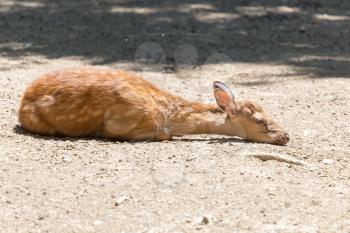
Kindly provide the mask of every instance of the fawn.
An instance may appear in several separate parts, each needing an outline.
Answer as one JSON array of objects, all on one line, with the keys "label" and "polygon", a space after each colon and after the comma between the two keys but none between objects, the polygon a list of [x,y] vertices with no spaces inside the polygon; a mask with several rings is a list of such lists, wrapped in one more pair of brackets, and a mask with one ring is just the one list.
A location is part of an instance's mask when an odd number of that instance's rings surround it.
[{"label": "fawn", "polygon": [[213,91],[217,104],[206,104],[187,100],[160,89],[149,82],[133,74],[121,71],[116,71],[92,68],[82,68],[78,69],[67,69],[49,73],[38,78],[27,88],[22,97],[18,113],[19,121],[23,128],[31,132],[44,135],[57,135],[74,137],[91,136],[95,135],[118,140],[170,140],[175,136],[190,134],[216,134],[232,136],[236,136],[253,141],[284,145],[289,141],[289,136],[282,128],[271,119],[259,105],[251,101],[236,101],[229,87],[220,82],[214,82]]}]

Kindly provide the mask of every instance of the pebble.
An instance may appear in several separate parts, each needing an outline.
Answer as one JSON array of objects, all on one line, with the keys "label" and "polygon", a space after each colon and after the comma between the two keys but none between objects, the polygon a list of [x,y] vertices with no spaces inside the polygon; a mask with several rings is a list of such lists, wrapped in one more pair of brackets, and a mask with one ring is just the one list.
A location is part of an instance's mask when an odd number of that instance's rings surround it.
[{"label": "pebble", "polygon": [[63,162],[70,162],[71,160],[69,156],[70,155],[64,155],[62,158]]},{"label": "pebble", "polygon": [[327,165],[333,164],[333,160],[329,159],[323,159],[322,162]]},{"label": "pebble", "polygon": [[95,220],[93,223],[95,226],[103,224],[103,221],[99,220]]},{"label": "pebble", "polygon": [[119,206],[120,205],[125,201],[130,200],[130,198],[124,195],[123,195],[119,197],[115,203],[115,206]]},{"label": "pebble", "polygon": [[29,49],[34,45],[31,43],[25,43],[24,45],[24,49]]},{"label": "pebble", "polygon": [[213,217],[212,215],[204,214],[206,215],[199,216],[194,218],[192,222],[195,224],[200,225],[205,225],[209,224],[213,222]]}]

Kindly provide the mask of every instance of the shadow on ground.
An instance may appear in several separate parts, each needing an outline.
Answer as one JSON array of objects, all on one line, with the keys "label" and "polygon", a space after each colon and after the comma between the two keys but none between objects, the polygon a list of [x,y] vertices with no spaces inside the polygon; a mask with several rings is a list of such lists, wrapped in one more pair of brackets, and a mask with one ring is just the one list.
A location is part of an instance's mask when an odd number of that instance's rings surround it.
[{"label": "shadow on ground", "polygon": [[[202,64],[211,53],[223,53],[231,58],[232,62],[255,63],[268,63],[292,65],[298,74],[309,74],[315,77],[349,77],[350,71],[349,43],[350,33],[350,2],[346,0],[315,0],[255,1],[243,0],[233,1],[227,0],[211,1],[207,0],[187,1],[183,0],[175,1],[168,0],[154,1],[112,0],[75,0],[7,1],[0,1],[0,55],[16,59],[29,55],[42,55],[48,58],[57,58],[75,56],[90,60],[92,64],[108,64],[118,62],[133,62],[138,48],[146,42],[154,42],[164,50],[164,57],[152,61],[166,63],[171,65],[176,62],[181,63]],[[139,53],[145,56],[156,53],[157,48],[148,47],[149,51]],[[191,52],[180,50],[186,44],[195,49]],[[224,61],[214,59],[206,62],[215,63]],[[175,56],[176,51],[181,53],[180,58]],[[3,65],[2,70],[10,68]]]},{"label": "shadow on ground", "polygon": [[[121,143],[125,142],[129,144],[138,144],[147,142],[148,143],[159,143],[159,141],[127,141],[112,139],[104,138],[96,136],[80,137],[54,136],[35,134],[25,130],[22,126],[18,125],[14,125],[13,132],[20,135],[28,136],[32,137],[36,139],[44,140],[57,141],[69,141],[74,142],[83,140],[86,141],[92,140],[97,141],[101,143]],[[220,137],[198,138],[189,138],[178,136],[173,139],[173,141],[188,142],[188,143],[197,142],[207,142],[208,144],[221,143],[219,144],[230,143],[259,143],[257,142],[252,142],[248,140],[243,139],[234,137],[223,137],[225,138]]]}]

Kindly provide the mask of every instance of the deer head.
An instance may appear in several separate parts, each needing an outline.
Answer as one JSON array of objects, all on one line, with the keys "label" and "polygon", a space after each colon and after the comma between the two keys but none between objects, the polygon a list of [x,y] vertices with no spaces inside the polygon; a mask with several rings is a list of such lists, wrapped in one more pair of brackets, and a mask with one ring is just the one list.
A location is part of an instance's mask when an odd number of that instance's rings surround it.
[{"label": "deer head", "polygon": [[221,110],[225,112],[227,115],[225,122],[226,131],[232,131],[232,134],[240,137],[246,139],[259,142],[263,142],[281,145],[285,145],[289,140],[289,135],[274,121],[267,114],[260,105],[252,101],[236,101],[231,89],[223,83],[217,81],[213,83],[213,85],[215,98],[217,103]]}]

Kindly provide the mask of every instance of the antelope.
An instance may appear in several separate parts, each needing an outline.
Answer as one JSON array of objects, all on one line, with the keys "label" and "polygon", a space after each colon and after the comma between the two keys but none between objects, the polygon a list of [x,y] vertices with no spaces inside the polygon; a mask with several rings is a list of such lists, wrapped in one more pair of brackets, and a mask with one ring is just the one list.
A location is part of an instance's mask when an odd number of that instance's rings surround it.
[{"label": "antelope", "polygon": [[43,135],[76,137],[95,136],[124,141],[141,140],[159,141],[166,140],[172,140],[174,136],[180,136],[194,134],[213,134],[235,136],[252,141],[283,145],[289,141],[289,136],[281,127],[270,118],[260,105],[252,101],[246,100],[236,101],[232,92],[228,86],[221,82],[215,81],[212,86],[216,104],[207,104],[188,100],[159,88],[137,75],[123,71],[117,71],[85,67],[86,68],[65,69],[45,74],[32,82],[27,88],[22,96],[18,113],[18,118],[22,127],[30,132]]}]

